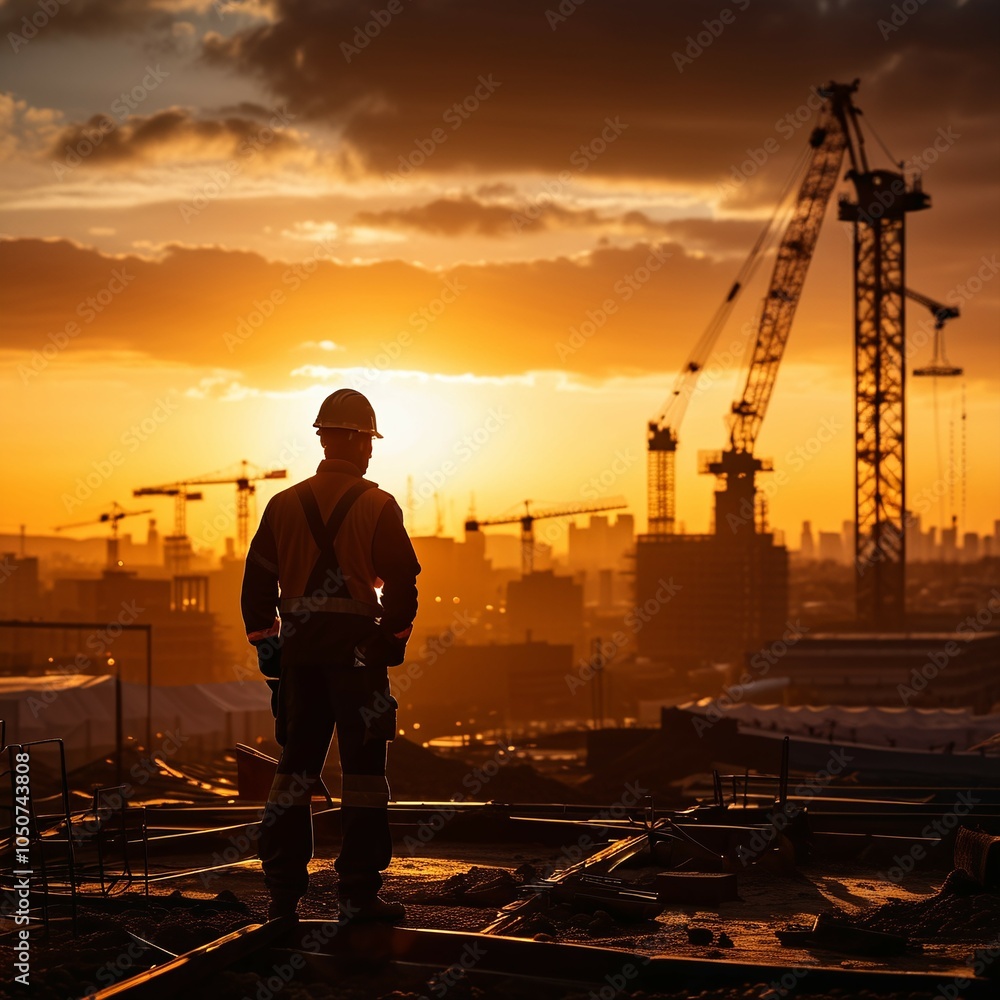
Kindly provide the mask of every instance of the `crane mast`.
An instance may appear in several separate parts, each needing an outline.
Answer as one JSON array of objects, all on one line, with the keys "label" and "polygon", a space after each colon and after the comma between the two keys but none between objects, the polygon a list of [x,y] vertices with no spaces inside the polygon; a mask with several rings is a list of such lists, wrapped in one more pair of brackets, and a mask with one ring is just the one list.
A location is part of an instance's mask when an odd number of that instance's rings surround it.
[{"label": "crane mast", "polygon": [[838,218],[854,223],[855,461],[855,533],[856,611],[859,622],[868,627],[899,629],[905,622],[905,297],[905,214],[929,208],[929,199],[917,182],[908,187],[902,172],[868,169],[861,144],[849,176],[855,187],[856,201],[841,199]]}]

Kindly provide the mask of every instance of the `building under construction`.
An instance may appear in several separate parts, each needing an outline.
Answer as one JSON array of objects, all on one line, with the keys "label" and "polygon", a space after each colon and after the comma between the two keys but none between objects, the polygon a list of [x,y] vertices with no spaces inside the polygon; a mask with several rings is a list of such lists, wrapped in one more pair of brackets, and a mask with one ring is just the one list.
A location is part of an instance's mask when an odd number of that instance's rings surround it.
[{"label": "building under construction", "polygon": [[788,604],[788,554],[784,546],[775,544],[771,533],[755,534],[734,538],[718,531],[714,534],[694,535],[667,534],[639,536],[636,548],[636,577],[637,605],[649,615],[636,637],[638,655],[666,664],[669,672],[688,671],[719,663],[741,665],[747,652],[764,644],[784,630]]}]

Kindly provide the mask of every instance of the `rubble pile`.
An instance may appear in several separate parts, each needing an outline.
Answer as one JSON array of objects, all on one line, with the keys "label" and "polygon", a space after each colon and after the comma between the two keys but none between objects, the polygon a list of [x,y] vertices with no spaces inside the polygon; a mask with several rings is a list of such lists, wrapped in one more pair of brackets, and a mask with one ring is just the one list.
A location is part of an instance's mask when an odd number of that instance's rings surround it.
[{"label": "rubble pile", "polygon": [[402,897],[404,902],[434,905],[452,905],[482,907],[497,909],[516,899],[518,882],[511,873],[503,869],[480,866],[473,866],[467,872],[455,874],[437,882],[425,883]]},{"label": "rubble pile", "polygon": [[951,872],[936,894],[916,901],[892,900],[871,911],[854,917],[854,922],[859,926],[878,931],[907,935],[916,940],[941,942],[950,941],[967,941],[985,943],[996,940],[1000,931],[1000,893],[986,891],[959,868]]}]

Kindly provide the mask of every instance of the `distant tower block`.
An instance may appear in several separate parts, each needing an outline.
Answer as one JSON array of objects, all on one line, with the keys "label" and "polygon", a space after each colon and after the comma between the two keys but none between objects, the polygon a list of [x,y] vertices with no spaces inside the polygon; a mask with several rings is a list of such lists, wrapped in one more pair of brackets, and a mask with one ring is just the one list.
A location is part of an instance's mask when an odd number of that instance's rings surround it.
[{"label": "distant tower block", "polygon": [[815,543],[812,529],[812,525],[810,521],[803,521],[802,528],[800,554],[803,559],[813,560],[815,557]]}]

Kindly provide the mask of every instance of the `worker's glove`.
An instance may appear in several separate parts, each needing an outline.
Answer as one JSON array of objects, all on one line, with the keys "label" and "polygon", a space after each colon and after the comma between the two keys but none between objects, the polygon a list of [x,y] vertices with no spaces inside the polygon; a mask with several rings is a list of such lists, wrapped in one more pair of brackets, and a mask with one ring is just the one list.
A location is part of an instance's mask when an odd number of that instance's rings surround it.
[{"label": "worker's glove", "polygon": [[258,667],[266,679],[276,681],[280,677],[281,641],[279,636],[274,636],[252,643],[257,653]]},{"label": "worker's glove", "polygon": [[408,627],[403,631],[394,633],[379,625],[372,633],[356,646],[354,652],[356,667],[381,668],[402,664],[404,660],[406,644],[413,627]]},{"label": "worker's glove", "polygon": [[257,652],[258,668],[265,678],[271,693],[270,704],[272,715],[276,718],[281,655],[281,638],[277,631],[279,624],[277,618],[274,625],[270,629],[248,634],[248,639]]}]

